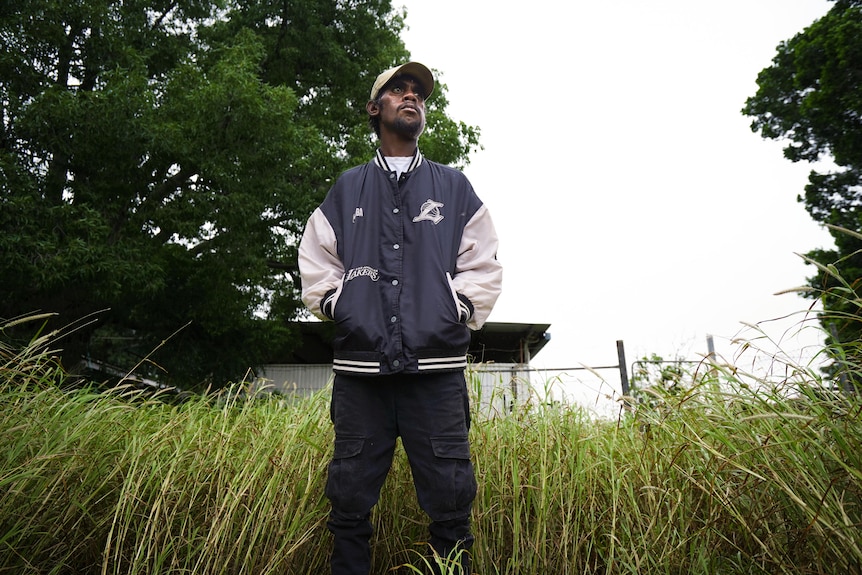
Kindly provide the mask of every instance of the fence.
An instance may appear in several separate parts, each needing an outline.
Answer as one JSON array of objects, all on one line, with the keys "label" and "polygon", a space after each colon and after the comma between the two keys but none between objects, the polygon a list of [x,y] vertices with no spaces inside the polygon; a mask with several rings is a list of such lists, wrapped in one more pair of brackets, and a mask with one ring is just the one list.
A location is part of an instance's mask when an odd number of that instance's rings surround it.
[{"label": "fence", "polygon": [[[581,366],[561,368],[534,368],[525,366],[517,371],[527,373],[565,372],[584,371],[595,372],[603,370],[615,370],[619,372],[622,396],[627,397],[632,393],[629,375],[638,373],[637,367],[649,364],[699,364],[702,360],[637,360],[631,363],[631,370],[627,367],[624,340],[616,340],[616,346],[618,363],[614,365],[592,366]],[[707,341],[708,357],[714,357],[715,353],[713,335],[707,335]],[[487,365],[482,371],[488,372],[509,373],[510,369],[495,370]]]},{"label": "fence", "polygon": [[[616,344],[618,360],[618,364],[609,366],[583,366],[560,368],[538,368],[524,367],[518,371],[528,373],[553,372],[585,371],[618,370],[619,372],[624,396],[629,393],[629,382],[628,373],[625,355],[624,344],[623,340],[617,340]],[[489,372],[509,373],[509,369],[502,369],[498,370],[489,367],[483,370]]]}]

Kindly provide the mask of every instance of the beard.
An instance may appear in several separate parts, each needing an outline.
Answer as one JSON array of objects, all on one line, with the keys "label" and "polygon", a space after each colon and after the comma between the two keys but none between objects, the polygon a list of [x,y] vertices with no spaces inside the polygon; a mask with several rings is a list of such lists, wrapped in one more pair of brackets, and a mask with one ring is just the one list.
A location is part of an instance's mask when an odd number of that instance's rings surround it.
[{"label": "beard", "polygon": [[391,130],[396,133],[407,138],[418,139],[424,129],[424,118],[418,114],[412,117],[397,116],[390,126]]}]

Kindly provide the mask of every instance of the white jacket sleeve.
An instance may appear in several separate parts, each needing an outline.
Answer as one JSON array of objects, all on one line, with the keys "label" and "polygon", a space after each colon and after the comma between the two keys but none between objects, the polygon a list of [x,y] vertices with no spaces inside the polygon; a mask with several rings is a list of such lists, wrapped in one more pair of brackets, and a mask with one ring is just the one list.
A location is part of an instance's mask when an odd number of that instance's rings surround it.
[{"label": "white jacket sleeve", "polygon": [[474,215],[465,227],[460,244],[453,284],[455,291],[468,299],[473,308],[473,314],[468,318],[467,325],[474,330],[480,329],[489,315],[502,289],[502,265],[497,261],[498,238],[490,214],[484,204]]},{"label": "white jacket sleeve", "polygon": [[334,231],[322,211],[318,207],[309,218],[298,251],[298,263],[301,277],[302,291],[301,298],[306,307],[317,317],[324,320],[328,319],[321,309],[322,300],[327,293],[341,286],[344,273],[344,267],[337,254],[337,242]]}]

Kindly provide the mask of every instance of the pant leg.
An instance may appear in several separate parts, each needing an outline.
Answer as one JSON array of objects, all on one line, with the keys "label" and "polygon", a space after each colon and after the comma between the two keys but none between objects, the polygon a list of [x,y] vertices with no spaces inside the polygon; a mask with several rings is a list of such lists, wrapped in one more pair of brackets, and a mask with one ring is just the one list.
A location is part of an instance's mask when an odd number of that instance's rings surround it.
[{"label": "pant leg", "polygon": [[470,516],[477,489],[470,453],[468,434],[470,423],[469,402],[464,372],[415,376],[404,382],[397,395],[398,428],[411,466],[419,504],[430,517],[430,542],[434,550],[444,558],[454,550],[464,550],[461,555],[462,573],[469,574],[469,553],[473,540],[470,523]]},{"label": "pant leg", "polygon": [[373,506],[377,503],[382,485],[391,466],[397,435],[392,401],[388,386],[382,385],[374,378],[335,376],[330,410],[335,432],[335,445],[333,458],[329,466],[326,488],[326,495],[332,506],[327,525],[334,537],[331,559],[331,571],[333,575],[368,575],[370,568],[370,539],[372,528],[369,518]]}]

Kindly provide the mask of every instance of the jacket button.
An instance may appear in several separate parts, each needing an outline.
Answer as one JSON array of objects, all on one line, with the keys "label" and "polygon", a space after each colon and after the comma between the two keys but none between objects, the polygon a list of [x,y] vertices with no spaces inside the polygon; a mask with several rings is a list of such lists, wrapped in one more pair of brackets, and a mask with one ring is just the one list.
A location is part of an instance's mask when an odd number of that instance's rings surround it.
[{"label": "jacket button", "polygon": [[400,210],[398,209],[400,208],[394,208],[393,211],[394,214],[398,214]]},{"label": "jacket button", "polygon": [[393,360],[392,364],[394,365],[392,366],[398,367],[400,365],[400,361],[396,359],[397,360]]},{"label": "jacket button", "polygon": [[399,280],[395,279],[393,279],[391,283],[393,286],[397,286],[399,284]]},{"label": "jacket button", "polygon": [[397,322],[397,316],[393,316],[390,318],[390,322],[393,323]]},{"label": "jacket button", "polygon": [[396,244],[393,245],[393,249],[398,250],[400,247],[400,245],[396,243]]}]

